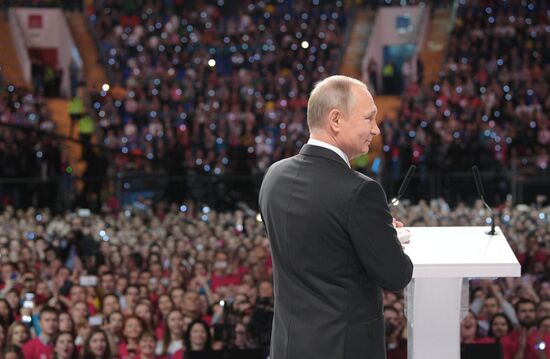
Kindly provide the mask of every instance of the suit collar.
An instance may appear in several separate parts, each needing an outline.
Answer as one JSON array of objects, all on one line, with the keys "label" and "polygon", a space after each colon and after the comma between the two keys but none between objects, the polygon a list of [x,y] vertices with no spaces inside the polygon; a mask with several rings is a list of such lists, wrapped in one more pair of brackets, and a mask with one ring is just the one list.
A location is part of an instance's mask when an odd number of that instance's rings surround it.
[{"label": "suit collar", "polygon": [[348,165],[351,169],[351,166],[349,166],[349,160],[346,154],[339,148],[326,142],[316,139],[310,137],[310,138],[307,143],[308,144],[314,145],[326,148],[338,154]]},{"label": "suit collar", "polygon": [[337,153],[327,148],[309,144],[305,144],[301,149],[299,153],[302,155],[318,157],[324,158],[335,162],[339,163],[349,169],[349,164],[344,161]]}]

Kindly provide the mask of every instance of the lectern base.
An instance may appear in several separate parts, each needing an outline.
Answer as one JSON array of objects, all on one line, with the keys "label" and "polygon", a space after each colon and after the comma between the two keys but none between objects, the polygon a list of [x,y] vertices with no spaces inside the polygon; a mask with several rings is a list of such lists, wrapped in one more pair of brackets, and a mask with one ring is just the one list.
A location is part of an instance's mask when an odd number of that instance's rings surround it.
[{"label": "lectern base", "polygon": [[406,289],[406,314],[408,322],[408,359],[460,359],[460,317],[462,286],[462,278],[417,278],[412,280]]}]

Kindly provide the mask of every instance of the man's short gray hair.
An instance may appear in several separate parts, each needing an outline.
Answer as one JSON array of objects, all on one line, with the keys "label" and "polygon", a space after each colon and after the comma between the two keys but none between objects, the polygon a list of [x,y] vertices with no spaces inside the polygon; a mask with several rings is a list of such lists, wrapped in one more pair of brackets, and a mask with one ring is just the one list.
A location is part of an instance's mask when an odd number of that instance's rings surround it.
[{"label": "man's short gray hair", "polygon": [[314,129],[322,127],[324,119],[332,109],[338,109],[342,111],[347,115],[351,110],[354,104],[355,99],[352,90],[353,86],[358,86],[367,90],[367,86],[362,82],[356,79],[342,75],[335,75],[326,78],[320,82],[316,83],[308,101],[307,112],[307,121],[310,132]]}]

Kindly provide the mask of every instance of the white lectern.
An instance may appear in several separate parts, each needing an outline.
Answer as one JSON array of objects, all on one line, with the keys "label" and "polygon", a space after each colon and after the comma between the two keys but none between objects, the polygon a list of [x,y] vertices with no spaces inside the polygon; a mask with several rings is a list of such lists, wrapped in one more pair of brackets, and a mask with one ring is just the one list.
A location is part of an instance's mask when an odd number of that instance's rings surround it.
[{"label": "white lectern", "polygon": [[460,359],[460,323],[461,293],[463,278],[482,277],[520,277],[521,268],[501,230],[497,226],[497,234],[493,236],[486,234],[488,227],[409,227],[411,234],[410,243],[405,245],[405,253],[409,255],[414,265],[413,279],[406,289],[406,314],[408,322],[408,359]]}]

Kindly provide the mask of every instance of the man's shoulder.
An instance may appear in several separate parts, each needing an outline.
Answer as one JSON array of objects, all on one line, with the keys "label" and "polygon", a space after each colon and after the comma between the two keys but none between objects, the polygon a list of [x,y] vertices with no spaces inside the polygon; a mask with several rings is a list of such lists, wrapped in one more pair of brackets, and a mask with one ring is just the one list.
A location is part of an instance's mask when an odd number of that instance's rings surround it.
[{"label": "man's shoulder", "polygon": [[352,187],[354,192],[360,189],[364,185],[368,183],[373,184],[380,186],[376,180],[360,172],[356,171],[350,171],[351,175],[349,176],[352,183]]},{"label": "man's shoulder", "polygon": [[375,180],[368,176],[360,172],[354,170],[350,172],[352,173],[354,179],[359,183],[368,182],[376,182]]},{"label": "man's shoulder", "polygon": [[[337,176],[343,185],[347,187],[352,183],[352,185],[359,186],[366,182],[373,182],[378,183],[374,179],[360,172],[346,168],[343,166],[332,166],[330,169],[320,166],[318,170],[323,171],[327,170]],[[288,169],[298,165],[303,158],[303,155],[297,153],[297,155],[283,159],[273,163],[267,170],[264,177],[275,176],[286,171]],[[321,164],[327,163],[331,165],[334,164],[330,161],[322,161]],[[335,171],[332,169],[338,169]]]},{"label": "man's shoulder", "polygon": [[294,156],[279,160],[280,161],[275,162],[269,166],[265,173],[265,176],[272,175],[279,172],[279,171],[283,170],[289,166],[296,163],[297,160],[298,162],[298,156],[300,155],[296,155]]}]

